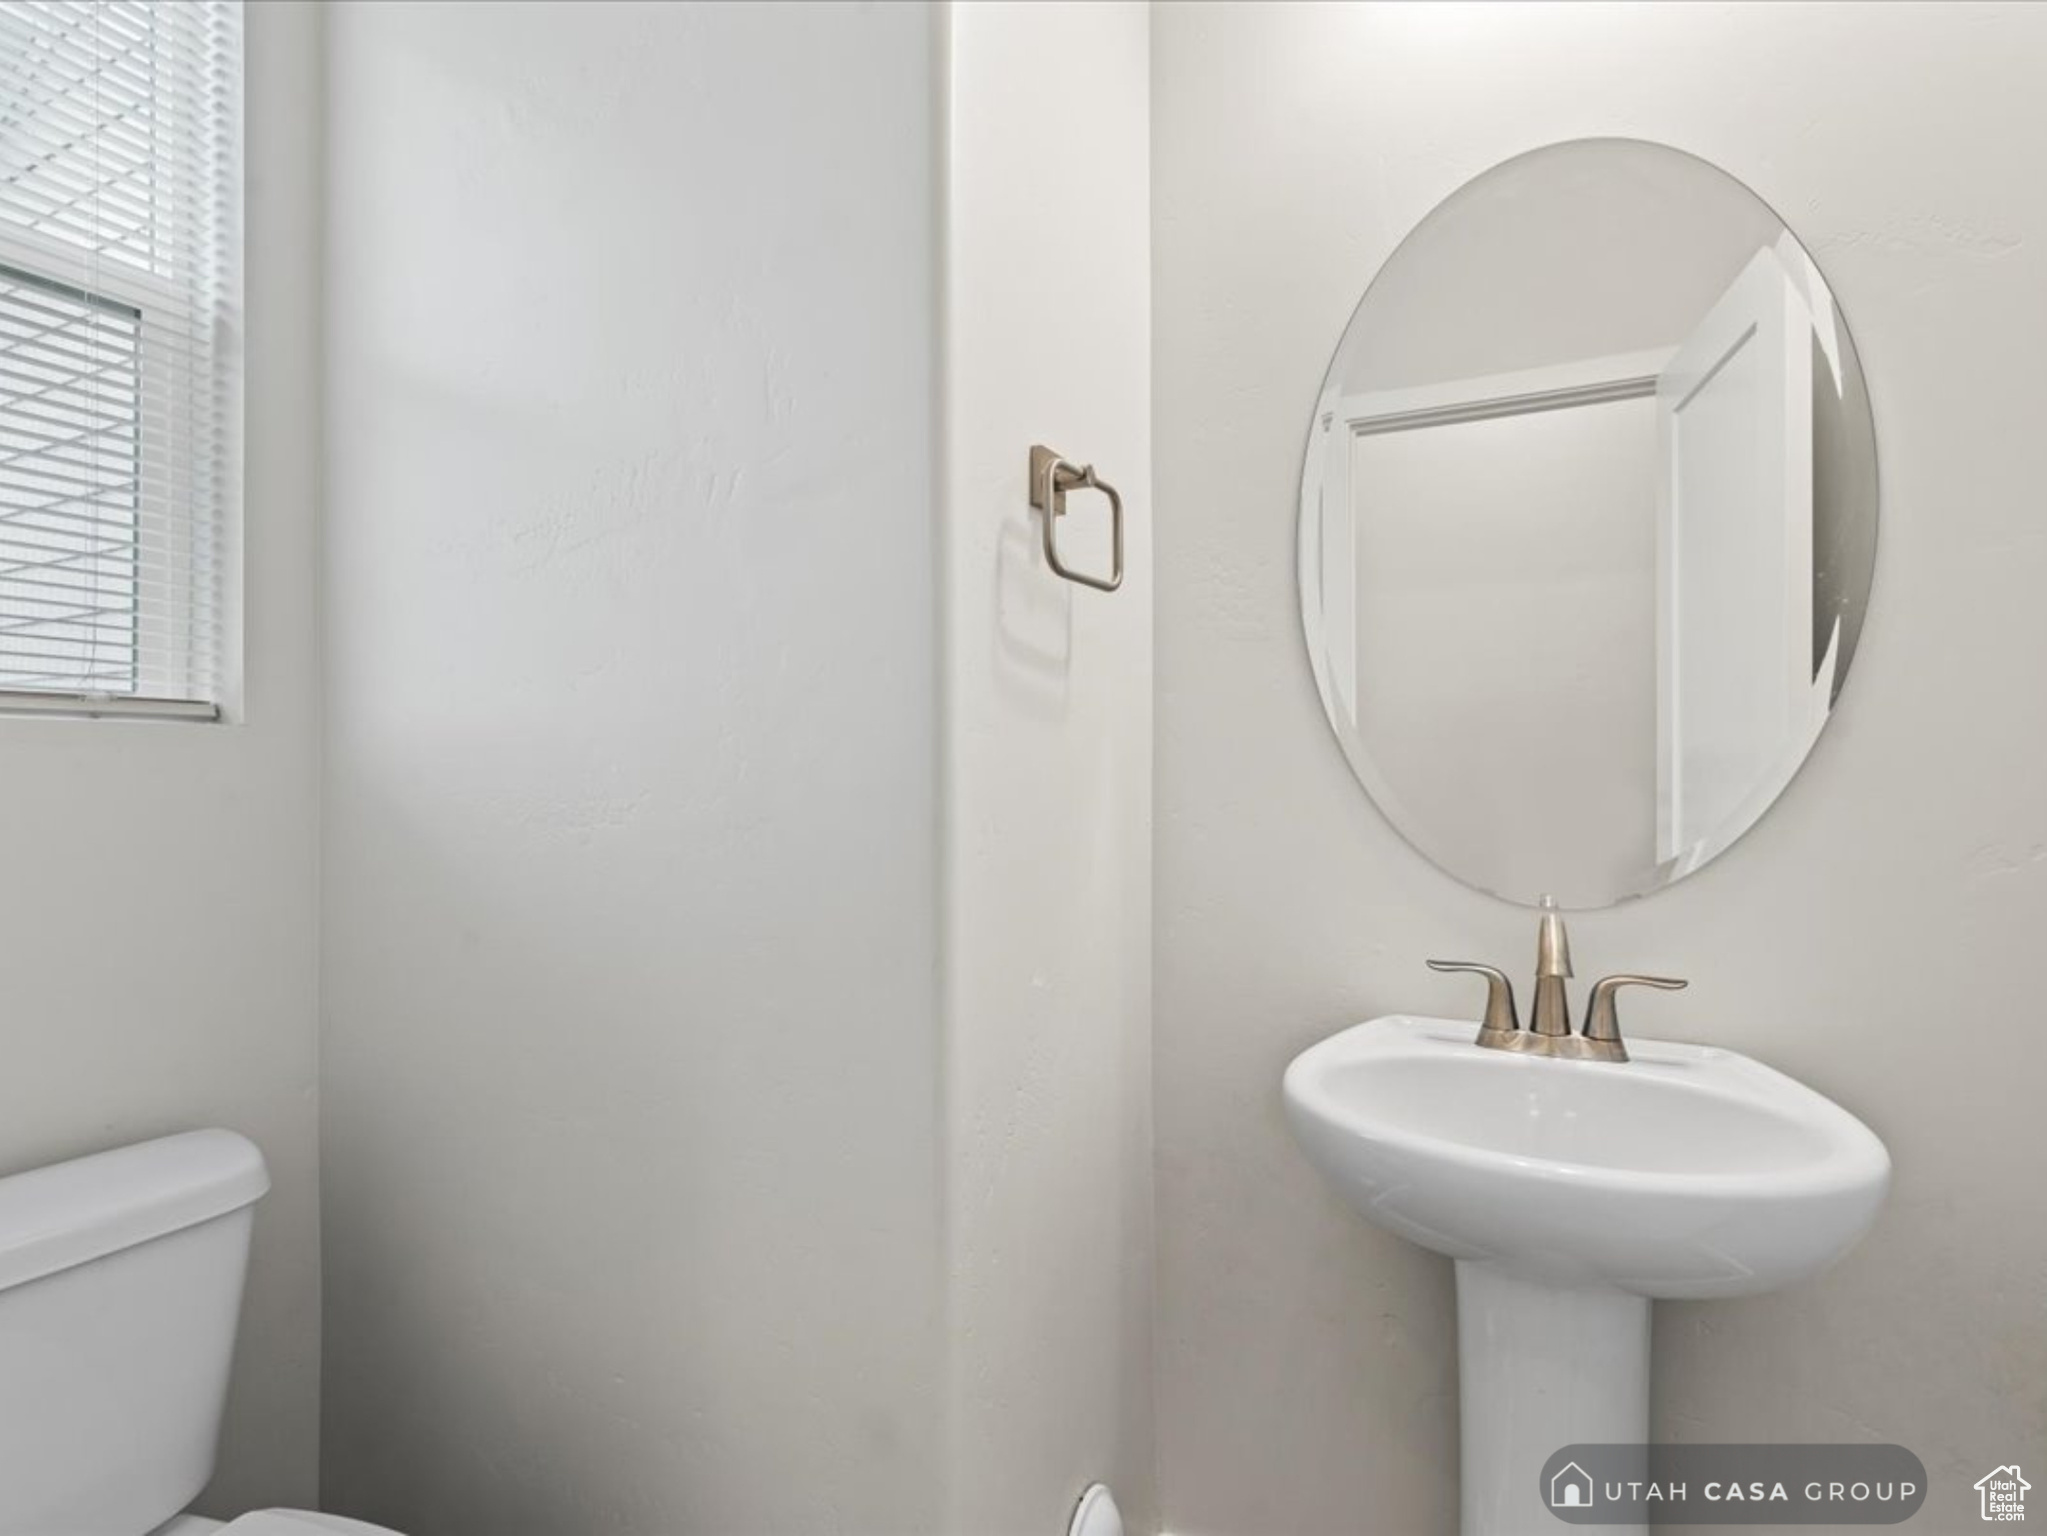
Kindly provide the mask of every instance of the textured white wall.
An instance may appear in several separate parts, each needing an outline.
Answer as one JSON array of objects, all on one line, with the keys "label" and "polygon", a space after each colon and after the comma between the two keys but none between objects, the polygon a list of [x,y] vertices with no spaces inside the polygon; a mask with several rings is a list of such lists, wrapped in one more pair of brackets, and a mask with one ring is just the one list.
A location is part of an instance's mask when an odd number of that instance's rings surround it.
[{"label": "textured white wall", "polygon": [[935,791],[935,61],[929,17],[912,6],[338,5],[330,20],[330,420],[325,891],[326,1497],[333,1508],[432,1536],[932,1531],[942,1322]]},{"label": "textured white wall", "polygon": [[[1148,9],[1122,4],[973,3],[951,7],[946,253],[945,880],[950,1369],[947,1532],[965,1536],[1058,1533],[1088,1480],[1111,1482],[1135,1532],[1151,1530],[1150,1321],[1150,600]],[[1065,584],[1045,568],[1026,494],[1028,448],[1035,441],[1094,464],[1124,495],[1131,515],[1125,587],[1107,595]],[[1063,532],[1075,561],[1105,561],[1103,501],[1076,493]]]},{"label": "textured white wall", "polygon": [[251,1135],[269,1159],[275,1187],[260,1209],[220,1471],[202,1507],[221,1512],[310,1500],[316,1479],[319,1262],[316,1162],[316,905],[317,791],[313,552],[318,469],[316,227],[319,165],[317,11],[284,3],[250,8],[247,23],[246,357],[243,719],[224,725],[45,719],[0,719],[0,843],[7,851],[0,915],[9,950],[0,1171],[18,1169],[179,1130],[221,1124]]},{"label": "textured white wall", "polygon": [[1897,1440],[1920,1453],[1933,1479],[1928,1530],[1974,1525],[1973,1479],[2047,1444],[2046,1226],[2034,1218],[2046,1073],[2030,957],[2047,925],[2047,689],[2046,527],[2039,515],[2040,338],[2047,333],[2047,192],[2038,173],[2047,8],[2020,6],[1390,6],[1173,4],[1154,13],[1155,413],[1158,475],[1157,1080],[1160,1258],[1160,1468],[1165,1525],[1179,1536],[1423,1536],[1455,1530],[1454,1322],[1448,1264],[1365,1228],[1305,1168],[1280,1121],[1278,1074],[1294,1051],[1350,1022],[1396,1009],[1468,1010],[1470,991],[1419,968],[1429,953],[1529,962],[1529,914],[1470,893],[1417,859],[1362,797],[1323,724],[1298,635],[1293,558],[1298,457],[1324,363],[1366,281],[1418,218],[1476,172],[1539,143],[1609,133],[1658,139],[1712,158],[1777,206],[1826,271],[1860,345],[1878,421],[1885,517],[1873,605],[1841,711],[1777,809],[1726,857],[1668,893],[1573,922],[1580,967],[1690,975],[1691,992],[1637,1005],[1636,1030],[1751,1050],[1841,1099],[1886,1137],[1898,1164],[1891,1204],[1868,1242],[1827,1276],[1772,1298],[1661,1308],[1655,1393],[1658,1434],[1695,1440]]}]

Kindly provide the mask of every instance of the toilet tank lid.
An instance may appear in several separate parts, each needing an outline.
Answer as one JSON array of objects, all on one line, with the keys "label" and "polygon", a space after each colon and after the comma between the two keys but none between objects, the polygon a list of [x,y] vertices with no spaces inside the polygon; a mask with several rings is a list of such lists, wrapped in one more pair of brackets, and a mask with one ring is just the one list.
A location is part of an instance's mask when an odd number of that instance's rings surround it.
[{"label": "toilet tank lid", "polygon": [[266,1165],[256,1145],[234,1132],[215,1129],[174,1135],[0,1178],[0,1290],[23,1284],[251,1205],[270,1188]]}]

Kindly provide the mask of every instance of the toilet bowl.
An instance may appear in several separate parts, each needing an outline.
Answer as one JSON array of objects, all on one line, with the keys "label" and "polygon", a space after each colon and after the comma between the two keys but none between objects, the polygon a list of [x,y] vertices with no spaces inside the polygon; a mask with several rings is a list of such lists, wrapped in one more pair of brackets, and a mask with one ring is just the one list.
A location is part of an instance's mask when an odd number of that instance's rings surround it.
[{"label": "toilet bowl", "polygon": [[315,1512],[267,1510],[222,1523],[185,1513],[212,1477],[256,1201],[269,1189],[267,1170],[256,1146],[233,1132],[210,1130],[174,1136],[0,1179],[0,1536],[46,1536],[52,1528],[101,1536],[398,1536],[383,1528]]}]

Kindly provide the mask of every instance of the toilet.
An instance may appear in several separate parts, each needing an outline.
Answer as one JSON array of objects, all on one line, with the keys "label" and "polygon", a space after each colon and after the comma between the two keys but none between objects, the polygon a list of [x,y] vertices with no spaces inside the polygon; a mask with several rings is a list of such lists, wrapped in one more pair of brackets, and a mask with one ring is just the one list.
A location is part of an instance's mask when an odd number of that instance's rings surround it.
[{"label": "toilet", "polygon": [[230,1131],[204,1130],[139,1144],[0,1179],[0,1536],[396,1536],[383,1528],[314,1512],[269,1509],[223,1523],[184,1513],[212,1477],[255,1205],[270,1186],[264,1160],[252,1142]]}]

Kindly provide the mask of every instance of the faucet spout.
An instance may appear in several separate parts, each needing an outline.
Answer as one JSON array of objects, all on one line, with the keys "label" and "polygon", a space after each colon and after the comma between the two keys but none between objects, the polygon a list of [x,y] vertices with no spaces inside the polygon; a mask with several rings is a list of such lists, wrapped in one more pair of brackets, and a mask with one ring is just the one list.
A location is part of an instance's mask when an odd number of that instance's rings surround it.
[{"label": "faucet spout", "polygon": [[1553,897],[1545,895],[1541,898],[1536,977],[1571,977],[1574,973],[1571,962],[1568,935],[1561,912],[1556,906]]},{"label": "faucet spout", "polygon": [[1566,979],[1573,975],[1567,931],[1562,914],[1551,896],[1542,897],[1534,1000],[1529,1032],[1537,1036],[1566,1037],[1572,1033],[1571,1012]]}]

